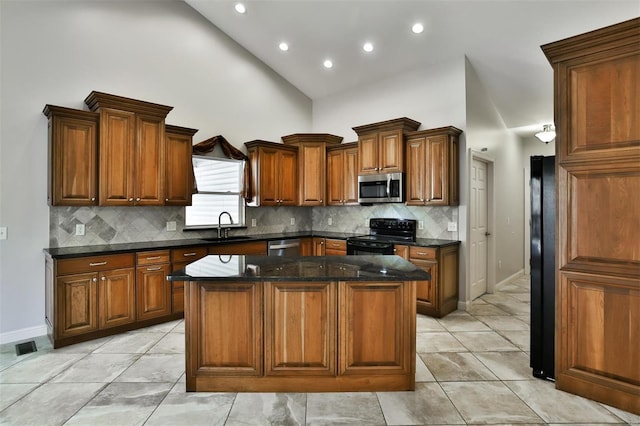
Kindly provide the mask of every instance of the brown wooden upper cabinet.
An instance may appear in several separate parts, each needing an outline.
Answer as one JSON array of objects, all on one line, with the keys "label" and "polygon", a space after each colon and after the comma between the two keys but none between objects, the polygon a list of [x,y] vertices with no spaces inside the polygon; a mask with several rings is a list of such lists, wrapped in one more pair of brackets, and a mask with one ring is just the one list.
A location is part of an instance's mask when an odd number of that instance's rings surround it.
[{"label": "brown wooden upper cabinet", "polygon": [[166,162],[165,173],[165,205],[184,206],[191,205],[192,194],[193,190],[192,143],[193,136],[197,131],[196,129],[167,125],[165,127],[165,158]]},{"label": "brown wooden upper cabinet", "polygon": [[266,141],[256,140],[245,143],[251,163],[253,180],[254,197],[249,206],[297,206],[298,192],[298,180],[297,147]]},{"label": "brown wooden upper cabinet", "polygon": [[326,163],[327,147],[339,145],[342,141],[342,137],[329,134],[313,133],[300,133],[281,137],[285,145],[296,146],[298,150],[298,205],[303,206],[323,206],[327,204],[326,199]]},{"label": "brown wooden upper cabinet", "polygon": [[165,199],[165,118],[172,107],[122,97],[94,91],[84,100],[91,110],[100,113],[99,153],[99,197],[100,205],[109,206],[154,205],[164,205]]},{"label": "brown wooden upper cabinet", "polygon": [[91,112],[50,105],[46,105],[43,111],[44,115],[48,117],[49,168],[48,173],[48,201],[49,205],[89,206],[98,204],[98,176],[97,167],[99,114]]},{"label": "brown wooden upper cabinet", "polygon": [[361,126],[353,127],[353,129],[358,135],[358,152],[359,174],[374,174],[383,173],[404,172],[404,133],[417,130],[420,125],[420,123],[411,119],[405,117]]},{"label": "brown wooden upper cabinet", "polygon": [[327,205],[358,205],[357,179],[358,175],[358,147],[356,142],[352,142],[327,149]]},{"label": "brown wooden upper cabinet", "polygon": [[410,132],[406,136],[407,173],[406,186],[406,205],[458,205],[459,201],[459,149],[458,138],[462,131],[454,127],[450,126],[440,128]]}]

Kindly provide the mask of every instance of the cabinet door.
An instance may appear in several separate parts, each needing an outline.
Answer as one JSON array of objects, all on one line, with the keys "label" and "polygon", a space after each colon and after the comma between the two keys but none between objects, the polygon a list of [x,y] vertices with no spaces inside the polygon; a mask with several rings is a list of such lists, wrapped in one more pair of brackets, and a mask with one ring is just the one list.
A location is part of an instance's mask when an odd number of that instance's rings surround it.
[{"label": "cabinet door", "polygon": [[304,143],[299,145],[298,154],[299,175],[301,179],[299,183],[299,205],[304,206],[321,206],[325,205],[326,191],[325,185],[326,165],[326,147],[325,143]]},{"label": "cabinet door", "polygon": [[354,205],[358,205],[358,148],[356,147],[344,150],[344,173],[342,177],[342,180],[344,184],[343,197],[343,204]]},{"label": "cabinet door", "polygon": [[412,259],[411,262],[425,271],[431,274],[431,281],[418,281],[416,287],[416,297],[422,306],[437,309],[437,301],[438,265],[437,261]]},{"label": "cabinet door", "polygon": [[415,315],[407,315],[405,307],[415,303],[411,298],[414,293],[402,282],[339,282],[339,310],[339,375],[364,375],[409,373],[415,360],[411,360],[415,344],[412,332],[415,322]]},{"label": "cabinet door", "polygon": [[285,375],[294,373],[298,375],[335,375],[336,314],[335,291],[336,283],[300,282],[266,282],[265,287],[265,375]]},{"label": "cabinet door", "polygon": [[134,193],[136,205],[164,205],[164,177],[165,173],[164,154],[164,145],[165,141],[164,132],[164,119],[137,115],[136,122],[135,157],[134,180]]},{"label": "cabinet door", "polygon": [[279,165],[278,154],[278,150],[271,148],[261,147],[258,154],[259,170],[259,178],[258,183],[259,187],[258,192],[260,198],[259,205],[266,206],[274,206],[278,205],[278,181],[279,173],[278,169]]},{"label": "cabinet door", "polygon": [[426,200],[428,205],[448,205],[448,183],[449,169],[447,135],[431,136],[427,139],[426,152],[426,177],[425,181],[426,195]]},{"label": "cabinet door", "polygon": [[98,295],[98,322],[100,328],[107,328],[130,323],[135,321],[135,292],[134,269],[121,269],[119,270],[107,271],[100,273],[98,284],[99,288]]},{"label": "cabinet door", "polygon": [[254,242],[238,243],[222,244],[209,247],[208,252],[210,254],[241,255],[267,255],[267,245],[266,241],[252,241]]},{"label": "cabinet door", "polygon": [[405,260],[409,260],[409,246],[403,245],[394,245],[394,254],[399,256],[405,259]]},{"label": "cabinet door", "polygon": [[378,134],[376,133],[359,136],[358,145],[359,174],[374,174],[379,173],[378,157],[379,153],[378,140]]},{"label": "cabinet door", "polygon": [[313,239],[311,238],[302,238],[300,241],[300,255],[303,256],[313,256]]},{"label": "cabinet door", "polygon": [[325,238],[315,237],[313,239],[313,255],[316,256],[325,256]]},{"label": "cabinet door", "polygon": [[193,188],[192,149],[192,137],[187,135],[167,133],[165,143],[165,160],[166,164],[165,175],[165,205],[189,206],[191,203]]},{"label": "cabinet door", "polygon": [[330,239],[326,238],[325,241],[325,255],[330,256],[328,255],[335,256],[342,256],[347,254],[346,249],[346,241],[337,239]]},{"label": "cabinet door", "polygon": [[155,265],[137,267],[136,286],[137,312],[137,320],[142,320],[159,317],[167,315],[171,312],[171,288],[170,283],[166,278],[169,272],[170,268],[169,264]]},{"label": "cabinet door", "polygon": [[84,206],[97,205],[97,153],[98,149],[97,130],[97,119],[92,120],[62,116],[54,116],[49,124],[51,157],[49,191],[49,204],[54,205],[67,205]]},{"label": "cabinet door", "polygon": [[96,330],[97,326],[97,273],[86,273],[59,277],[56,279],[57,323],[55,327],[57,337],[67,337],[77,335]]},{"label": "cabinet door", "polygon": [[133,204],[133,179],[135,164],[134,157],[135,153],[134,144],[136,122],[134,113],[104,108],[101,112],[100,120],[99,167],[99,204],[105,206],[128,206]]},{"label": "cabinet door", "polygon": [[424,137],[409,139],[407,142],[407,150],[406,197],[406,205],[425,205],[425,181],[427,172],[425,163],[426,155],[426,148],[425,150],[426,141]]},{"label": "cabinet door", "polygon": [[378,162],[378,168],[379,172],[384,173],[400,172],[404,171],[403,138],[402,131],[392,131],[380,132],[378,138],[379,153]]},{"label": "cabinet door", "polygon": [[344,150],[336,150],[327,152],[327,205],[343,205],[343,192],[345,185],[344,180],[349,178],[343,175],[345,152]]},{"label": "cabinet door", "polygon": [[284,151],[279,152],[279,160],[277,168],[278,174],[278,199],[280,200],[279,205],[284,205],[293,206],[297,204],[298,184],[297,158],[297,154],[292,151]]}]

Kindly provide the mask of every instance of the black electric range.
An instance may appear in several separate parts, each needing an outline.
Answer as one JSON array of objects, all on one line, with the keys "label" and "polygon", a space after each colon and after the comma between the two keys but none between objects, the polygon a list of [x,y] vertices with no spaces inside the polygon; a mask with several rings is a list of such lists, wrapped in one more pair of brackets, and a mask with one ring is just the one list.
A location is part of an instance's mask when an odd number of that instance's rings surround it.
[{"label": "black electric range", "polygon": [[410,219],[382,218],[372,218],[370,221],[370,235],[353,237],[347,239],[347,255],[369,255],[373,254],[390,255],[394,255],[394,244],[399,244],[416,241],[416,220]]}]

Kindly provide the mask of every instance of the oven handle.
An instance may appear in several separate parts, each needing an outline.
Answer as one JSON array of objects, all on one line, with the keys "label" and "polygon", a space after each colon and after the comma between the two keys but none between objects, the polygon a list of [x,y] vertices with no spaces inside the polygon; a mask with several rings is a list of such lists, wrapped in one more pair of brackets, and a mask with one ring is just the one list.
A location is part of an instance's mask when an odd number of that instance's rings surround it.
[{"label": "oven handle", "polygon": [[391,196],[391,175],[390,173],[387,177],[387,197],[390,198]]}]

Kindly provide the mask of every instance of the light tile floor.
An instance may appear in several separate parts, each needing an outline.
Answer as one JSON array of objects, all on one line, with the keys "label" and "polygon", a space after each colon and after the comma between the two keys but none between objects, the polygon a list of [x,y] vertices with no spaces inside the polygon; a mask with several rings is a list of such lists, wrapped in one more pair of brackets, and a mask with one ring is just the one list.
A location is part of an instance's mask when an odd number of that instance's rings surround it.
[{"label": "light tile floor", "polygon": [[54,350],[45,337],[36,339],[39,351],[17,357],[13,344],[1,345],[0,350],[0,424],[5,425],[351,425],[559,424],[640,424],[639,416],[556,390],[553,383],[533,378],[529,364],[529,277],[523,276],[503,285],[497,292],[474,301],[468,312],[457,311],[440,320],[419,315],[417,319],[417,383],[415,392],[308,393],[185,393],[184,388],[184,322],[177,321]]}]

